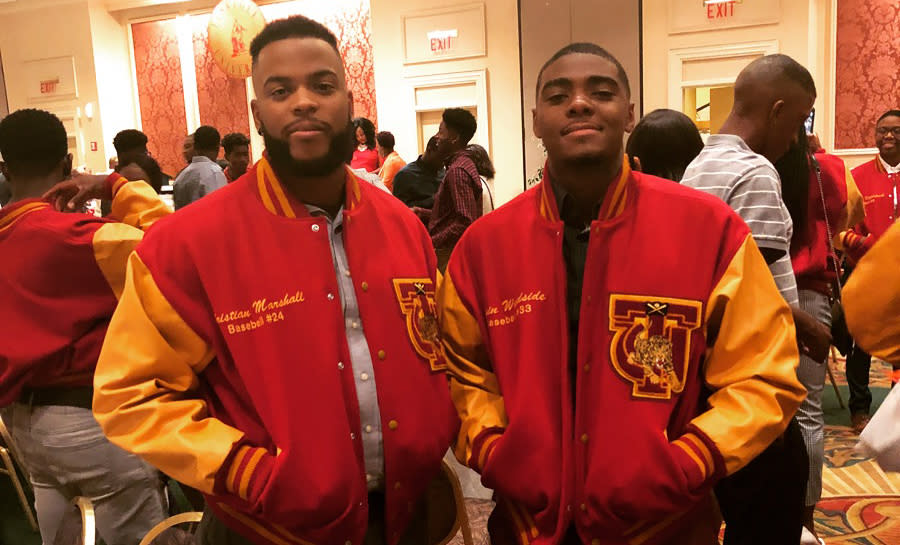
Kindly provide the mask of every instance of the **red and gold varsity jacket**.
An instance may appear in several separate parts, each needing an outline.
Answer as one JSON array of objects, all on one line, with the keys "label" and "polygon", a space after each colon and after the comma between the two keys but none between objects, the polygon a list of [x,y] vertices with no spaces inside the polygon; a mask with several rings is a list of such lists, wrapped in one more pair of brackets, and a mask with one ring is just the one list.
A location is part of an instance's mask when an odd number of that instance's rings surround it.
[{"label": "red and gold varsity jacket", "polygon": [[841,233],[863,221],[865,215],[862,199],[851,172],[840,158],[820,150],[814,154],[819,166],[823,193],[820,189],[814,164],[810,165],[809,189],[806,225],[795,225],[790,250],[792,265],[799,289],[810,289],[828,295],[836,276],[835,263],[829,256],[831,249],[827,236],[830,231],[835,246],[840,247]]},{"label": "red and gold varsity jacket", "polygon": [[887,230],[895,222],[898,212],[898,199],[900,199],[900,175],[888,174],[877,156],[871,161],[863,164],[852,170],[853,177],[863,197],[865,209],[865,219],[851,230],[842,233],[841,241],[846,253],[853,262],[857,262]]},{"label": "red and gold varsity jacket", "polygon": [[[169,475],[206,493],[208,504],[227,525],[258,544],[361,544],[367,527],[368,507],[358,404],[326,220],[312,215],[281,186],[265,158],[239,179],[160,223],[132,254],[125,291],[105,343],[96,374],[94,411],[106,434],[115,443],[139,455]],[[386,535],[394,544],[407,526],[415,503],[440,469],[441,459],[459,426],[450,398],[434,308],[435,256],[425,227],[401,202],[348,173],[343,213],[345,249],[372,358],[383,425],[386,492]]]},{"label": "red and gold varsity jacket", "polygon": [[900,364],[900,314],[897,310],[900,305],[900,238],[900,222],[890,227],[873,247],[860,261],[847,283],[843,292],[843,301],[848,327],[855,341],[870,354],[895,365]]},{"label": "red and gold varsity jacket", "polygon": [[0,324],[0,408],[20,399],[24,388],[33,389],[90,385],[107,327],[123,288],[128,257],[143,235],[142,231],[170,211],[145,182],[131,182],[115,173],[106,180],[113,207],[109,219],[100,219],[86,214],[57,212],[49,203],[36,199],[19,201],[0,210],[0,252],[5,263],[0,270]]},{"label": "red and gold varsity jacket", "polygon": [[484,485],[495,490],[499,503],[492,517],[492,533],[514,535],[516,544],[556,544],[573,523],[584,543],[611,545],[658,543],[676,531],[684,513],[708,500],[713,483],[743,467],[781,434],[806,393],[796,377],[798,354],[792,317],[746,225],[723,202],[695,190],[628,170],[627,161],[619,180],[608,189],[597,220],[592,223],[585,270],[579,328],[575,400],[569,377],[563,225],[546,170],[543,182],[469,227],[454,251],[437,298],[451,381],[451,393],[462,421],[456,457],[481,473]]}]

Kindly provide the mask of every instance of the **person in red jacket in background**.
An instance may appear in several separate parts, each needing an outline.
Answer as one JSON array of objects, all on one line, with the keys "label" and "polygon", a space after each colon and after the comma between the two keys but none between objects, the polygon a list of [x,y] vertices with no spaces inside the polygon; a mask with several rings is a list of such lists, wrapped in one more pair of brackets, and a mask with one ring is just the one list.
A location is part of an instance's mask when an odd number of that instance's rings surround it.
[{"label": "person in red jacket in background", "polygon": [[[841,159],[827,153],[820,146],[816,137],[807,135],[802,127],[790,151],[774,163],[780,178],[783,199],[791,215],[794,227],[790,245],[790,258],[797,285],[801,309],[815,316],[817,311],[816,299],[821,299],[826,304],[823,325],[830,326],[831,320],[830,302],[837,295],[836,284],[840,268],[838,258],[833,251],[836,235],[864,218],[862,199],[849,170]],[[806,488],[802,543],[820,543],[815,536],[813,513],[822,493],[822,474],[824,462],[824,429],[825,425],[822,396],[826,378],[827,355],[820,359],[805,353],[801,354],[798,376],[807,390],[807,395],[797,413],[796,418],[803,436],[809,461]]]},{"label": "person in red jacket in background", "polygon": [[[851,266],[855,265],[896,220],[900,209],[898,195],[900,180],[900,110],[889,110],[878,119],[875,129],[875,143],[879,153],[874,159],[853,169],[852,174],[863,197],[865,206],[865,220],[841,235],[844,252]],[[871,357],[862,347],[854,347],[847,358],[846,371],[850,393],[849,405],[852,427],[856,433],[860,433],[869,420],[872,397],[868,386]],[[892,383],[897,381],[896,372]]]},{"label": "person in red jacket in background", "polygon": [[631,171],[624,158],[623,137],[635,124],[627,76],[617,59],[596,44],[580,43],[563,47],[543,67],[537,78],[534,132],[548,152],[542,182],[468,228],[455,247],[437,296],[442,336],[450,371],[452,395],[462,422],[455,453],[459,460],[480,472],[485,486],[494,490],[497,503],[488,525],[493,543],[535,545],[715,544],[719,530],[711,489],[722,477],[736,473],[783,433],[805,393],[796,376],[798,350],[792,317],[746,224],[720,199],[671,182]]},{"label": "person in red jacket in background", "polygon": [[288,543],[419,545],[431,543],[424,492],[440,473],[442,459],[459,425],[449,395],[434,306],[436,259],[426,228],[401,201],[353,175],[344,163],[350,151],[352,100],[335,36],[320,23],[297,16],[269,23],[251,43],[254,121],[265,142],[265,155],[239,179],[155,226],[131,256],[126,288],[111,324],[96,373],[94,411],[109,439],[206,495],[208,509],[197,539],[203,545],[281,545]]},{"label": "person in red jacket in background", "polygon": [[[152,467],[106,440],[91,411],[92,379],[107,327],[124,287],[127,258],[148,227],[170,212],[151,187],[142,181],[130,182],[117,173],[106,176],[76,175],[76,181],[63,182],[72,172],[65,127],[57,117],[46,111],[27,109],[16,111],[0,121],[0,150],[5,158],[1,168],[12,186],[12,200],[0,212],[0,253],[5,257],[0,272],[0,324],[0,402],[4,422],[24,454],[23,461],[33,485],[38,522],[43,543],[53,543],[59,526],[74,496],[85,496],[93,502],[99,534],[107,544],[136,545],[151,528],[165,517],[165,505],[158,474]],[[81,213],[64,213],[86,198],[112,199],[112,210],[108,220]]]},{"label": "person in red jacket in background", "polygon": [[355,169],[364,168],[367,172],[374,173],[379,169],[380,163],[379,156],[376,148],[377,146],[375,127],[373,123],[369,119],[362,117],[358,117],[353,120],[354,132],[354,138],[357,145],[353,151],[350,166]]}]

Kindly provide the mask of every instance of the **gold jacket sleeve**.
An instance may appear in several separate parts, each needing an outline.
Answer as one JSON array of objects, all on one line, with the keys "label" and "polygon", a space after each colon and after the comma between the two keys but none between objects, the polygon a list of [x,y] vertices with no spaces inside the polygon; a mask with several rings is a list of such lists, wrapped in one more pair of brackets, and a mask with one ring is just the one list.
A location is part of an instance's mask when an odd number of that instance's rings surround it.
[{"label": "gold jacket sleeve", "polygon": [[736,254],[710,297],[706,311],[708,348],[705,361],[704,378],[712,392],[708,409],[691,422],[712,440],[722,456],[729,475],[746,465],[766,448],[783,432],[805,396],[805,390],[796,376],[799,357],[791,311],[779,292],[769,270],[752,237],[748,236]]},{"label": "gold jacket sleeve", "polygon": [[443,277],[438,292],[437,299],[442,331],[442,340],[448,367],[452,400],[460,417],[461,425],[455,452],[457,458],[461,463],[470,465],[479,471],[483,466],[487,450],[484,439],[478,443],[480,453],[475,450],[476,439],[484,430],[503,429],[509,424],[497,377],[492,371],[478,323],[463,302],[448,270]]},{"label": "gold jacket sleeve", "polygon": [[843,302],[848,327],[855,341],[869,353],[893,364],[900,363],[900,223],[895,223],[860,261],[851,275],[843,291]]},{"label": "gold jacket sleeve", "polygon": [[845,166],[845,178],[847,193],[847,201],[844,210],[833,234],[833,243],[836,249],[840,250],[844,250],[844,236],[845,232],[862,222],[865,218],[864,201],[849,168]]},{"label": "gold jacket sleeve", "polygon": [[118,299],[121,295],[124,284],[128,257],[143,237],[143,232],[159,219],[172,212],[147,183],[141,181],[129,182],[124,178],[120,178],[113,186],[113,199],[110,217],[119,223],[105,223],[95,232],[92,241],[95,259],[101,271]]},{"label": "gold jacket sleeve", "polygon": [[197,376],[213,358],[213,350],[179,316],[157,287],[149,271],[136,252],[131,254],[123,295],[110,324],[95,373],[93,411],[105,434],[113,443],[140,456],[170,476],[205,493],[212,493],[216,474],[224,463],[234,444],[242,438],[243,433],[209,416],[206,404],[194,394],[199,385]]}]

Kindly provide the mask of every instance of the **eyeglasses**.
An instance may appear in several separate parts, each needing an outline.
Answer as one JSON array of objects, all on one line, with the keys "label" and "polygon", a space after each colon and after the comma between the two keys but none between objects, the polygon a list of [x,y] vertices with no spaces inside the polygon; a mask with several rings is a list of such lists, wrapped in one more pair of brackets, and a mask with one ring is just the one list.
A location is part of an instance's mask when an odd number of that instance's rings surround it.
[{"label": "eyeglasses", "polygon": [[896,127],[880,127],[876,128],[876,134],[880,136],[884,136],[891,132],[895,138],[900,138],[900,126]]}]

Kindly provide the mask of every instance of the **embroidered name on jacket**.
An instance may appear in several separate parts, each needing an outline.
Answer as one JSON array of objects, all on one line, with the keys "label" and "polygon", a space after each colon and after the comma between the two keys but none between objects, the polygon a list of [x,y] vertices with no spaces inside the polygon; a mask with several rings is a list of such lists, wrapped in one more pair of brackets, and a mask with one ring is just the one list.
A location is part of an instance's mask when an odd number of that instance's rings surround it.
[{"label": "embroidered name on jacket", "polygon": [[609,317],[610,331],[613,335],[610,347],[611,364],[617,373],[632,385],[632,398],[671,399],[673,393],[678,394],[683,390],[687,376],[690,358],[691,333],[701,325],[702,303],[690,300],[614,294],[610,296]]},{"label": "embroidered name on jacket", "polygon": [[393,284],[401,312],[405,315],[407,328],[410,340],[416,352],[428,361],[432,371],[444,371],[447,367],[440,341],[435,300],[435,290],[432,281],[427,278],[413,278],[411,279],[394,279]]},{"label": "embroidered name on jacket", "polygon": [[276,299],[262,298],[252,301],[247,307],[217,314],[216,320],[228,334],[236,334],[254,330],[265,326],[285,320],[285,308],[306,301],[303,292],[299,290],[293,293],[286,293]]}]

